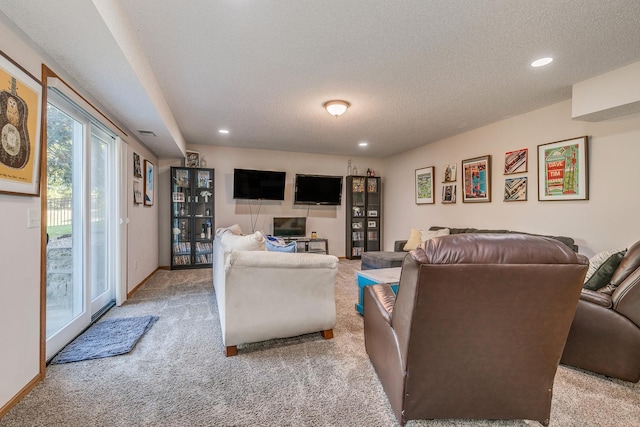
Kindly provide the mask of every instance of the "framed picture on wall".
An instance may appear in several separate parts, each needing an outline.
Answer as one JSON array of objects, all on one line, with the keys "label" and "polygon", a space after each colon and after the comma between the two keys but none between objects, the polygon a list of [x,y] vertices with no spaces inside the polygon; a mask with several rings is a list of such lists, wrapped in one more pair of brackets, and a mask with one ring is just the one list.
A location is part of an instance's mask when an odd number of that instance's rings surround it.
[{"label": "framed picture on wall", "polygon": [[154,164],[146,159],[144,162],[145,175],[144,176],[144,205],[148,206],[152,206],[154,202]]},{"label": "framed picture on wall", "polygon": [[142,192],[140,188],[140,182],[138,181],[133,181],[133,185],[134,201],[135,204],[142,204],[143,202],[143,196]]},{"label": "framed picture on wall", "polygon": [[136,153],[134,151],[133,156],[133,173],[134,177],[142,178],[142,173],[141,160],[140,156]]},{"label": "framed picture on wall", "polygon": [[442,183],[455,182],[457,179],[457,165],[455,164],[449,164],[444,167],[443,174],[443,178]]},{"label": "framed picture on wall", "polygon": [[538,146],[538,200],[543,201],[588,200],[588,136],[581,137],[544,144]]},{"label": "framed picture on wall", "polygon": [[463,203],[470,202],[491,202],[491,156],[487,155],[462,161],[463,198]]},{"label": "framed picture on wall", "polygon": [[1,132],[0,155],[0,193],[8,193],[16,195],[40,196],[41,121],[42,109],[42,86],[40,81],[6,55],[0,50],[0,128]]},{"label": "framed picture on wall", "polygon": [[440,201],[444,204],[451,204],[456,203],[456,185],[454,184],[450,184],[446,185],[443,185],[442,194],[442,201]]},{"label": "framed picture on wall", "polygon": [[200,153],[195,151],[186,150],[185,167],[194,168],[198,168],[200,165]]},{"label": "framed picture on wall", "polygon": [[511,151],[505,153],[505,157],[504,174],[515,174],[520,173],[527,172],[528,166],[528,149],[523,149],[519,150]]},{"label": "framed picture on wall", "polygon": [[517,178],[511,178],[505,179],[504,201],[527,201],[527,177],[519,177]]},{"label": "framed picture on wall", "polygon": [[415,172],[415,204],[434,204],[434,166],[414,170]]}]

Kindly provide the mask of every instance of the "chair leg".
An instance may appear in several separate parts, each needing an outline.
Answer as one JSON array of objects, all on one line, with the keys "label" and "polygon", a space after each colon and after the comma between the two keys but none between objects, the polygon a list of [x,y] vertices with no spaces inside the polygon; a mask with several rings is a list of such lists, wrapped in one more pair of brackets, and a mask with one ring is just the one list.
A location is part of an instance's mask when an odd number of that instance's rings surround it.
[{"label": "chair leg", "polygon": [[237,346],[228,346],[226,347],[225,348],[225,353],[226,357],[235,356],[238,354]]},{"label": "chair leg", "polygon": [[333,338],[333,331],[334,330],[331,329],[327,330],[321,331],[321,334],[323,338],[328,340]]}]

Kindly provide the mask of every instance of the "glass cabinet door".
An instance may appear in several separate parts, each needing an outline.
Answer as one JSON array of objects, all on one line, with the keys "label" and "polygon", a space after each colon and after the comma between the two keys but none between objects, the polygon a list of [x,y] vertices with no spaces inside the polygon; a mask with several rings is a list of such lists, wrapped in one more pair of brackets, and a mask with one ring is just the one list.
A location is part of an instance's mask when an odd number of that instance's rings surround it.
[{"label": "glass cabinet door", "polygon": [[191,198],[191,169],[174,168],[172,175],[172,209],[173,213],[172,230],[172,265],[191,265],[191,222],[190,218],[191,212],[191,207],[189,202]]},{"label": "glass cabinet door", "polygon": [[195,190],[193,199],[195,244],[194,259],[195,264],[211,264],[212,260],[212,229],[213,225],[212,221],[213,203],[213,183],[212,170],[204,169],[195,170],[194,182]]}]

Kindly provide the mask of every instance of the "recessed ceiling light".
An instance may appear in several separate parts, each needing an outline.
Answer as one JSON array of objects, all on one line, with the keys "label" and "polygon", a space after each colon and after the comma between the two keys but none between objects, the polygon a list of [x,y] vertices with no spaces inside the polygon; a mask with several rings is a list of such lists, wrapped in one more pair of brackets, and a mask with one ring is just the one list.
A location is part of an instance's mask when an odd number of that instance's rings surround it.
[{"label": "recessed ceiling light", "polygon": [[534,67],[539,67],[544,66],[550,64],[553,60],[553,58],[549,57],[545,57],[536,60],[531,63],[531,66]]},{"label": "recessed ceiling light", "polygon": [[358,145],[361,147],[365,147],[368,146],[368,142],[360,142]]},{"label": "recessed ceiling light", "polygon": [[229,130],[224,129],[220,129],[219,132],[219,133],[224,134],[229,134]]}]

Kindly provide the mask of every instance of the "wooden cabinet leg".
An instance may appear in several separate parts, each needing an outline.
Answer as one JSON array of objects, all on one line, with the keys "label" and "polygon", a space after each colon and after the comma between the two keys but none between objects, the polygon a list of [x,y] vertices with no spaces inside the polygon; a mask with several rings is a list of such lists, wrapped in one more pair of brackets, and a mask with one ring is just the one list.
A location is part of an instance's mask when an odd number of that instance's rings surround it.
[{"label": "wooden cabinet leg", "polygon": [[238,354],[237,347],[238,346],[229,346],[225,347],[225,353],[226,357],[235,356]]},{"label": "wooden cabinet leg", "polygon": [[323,338],[328,340],[333,338],[333,331],[334,330],[331,329],[327,330],[321,331],[321,334]]}]

